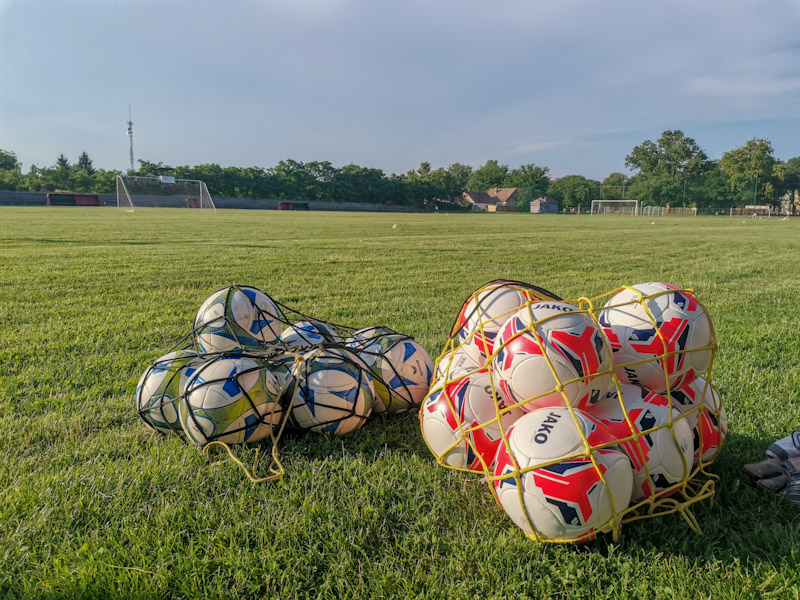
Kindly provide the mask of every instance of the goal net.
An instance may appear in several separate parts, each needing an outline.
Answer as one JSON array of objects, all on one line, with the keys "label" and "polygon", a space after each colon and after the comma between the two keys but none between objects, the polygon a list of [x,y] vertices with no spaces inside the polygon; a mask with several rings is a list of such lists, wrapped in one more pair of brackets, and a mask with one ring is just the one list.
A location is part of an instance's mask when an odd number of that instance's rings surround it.
[{"label": "goal net", "polygon": [[642,206],[641,209],[641,216],[664,216],[664,207],[658,206]]},{"label": "goal net", "polygon": [[639,200],[593,200],[591,206],[591,215],[602,214],[639,215]]},{"label": "goal net", "polygon": [[164,176],[160,177],[146,177],[118,175],[116,179],[118,208],[125,208],[132,211],[144,207],[183,208],[194,208],[202,210],[212,210],[216,212],[215,206],[205,183],[199,180],[187,180]]},{"label": "goal net", "polygon": [[754,218],[770,217],[772,213],[772,208],[768,205],[747,205],[743,207],[730,208],[730,216],[742,216]]}]

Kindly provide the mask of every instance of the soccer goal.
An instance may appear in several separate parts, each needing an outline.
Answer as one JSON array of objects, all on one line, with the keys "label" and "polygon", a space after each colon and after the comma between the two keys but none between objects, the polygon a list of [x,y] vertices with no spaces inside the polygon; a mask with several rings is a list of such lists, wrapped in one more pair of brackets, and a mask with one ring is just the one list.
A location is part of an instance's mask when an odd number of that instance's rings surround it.
[{"label": "soccer goal", "polygon": [[191,208],[216,211],[215,206],[205,183],[199,180],[185,180],[167,176],[157,177],[146,177],[118,175],[116,179],[118,208],[125,208],[132,211],[142,207]]},{"label": "soccer goal", "polygon": [[747,205],[743,207],[730,208],[730,217],[738,216],[736,217],[743,216],[753,218],[771,217],[772,211],[772,207],[768,205]]},{"label": "soccer goal", "polygon": [[660,206],[642,206],[640,215],[645,216],[664,216],[664,207]]},{"label": "soccer goal", "polygon": [[591,211],[591,215],[604,214],[612,214],[635,215],[639,214],[639,200],[592,200]]}]

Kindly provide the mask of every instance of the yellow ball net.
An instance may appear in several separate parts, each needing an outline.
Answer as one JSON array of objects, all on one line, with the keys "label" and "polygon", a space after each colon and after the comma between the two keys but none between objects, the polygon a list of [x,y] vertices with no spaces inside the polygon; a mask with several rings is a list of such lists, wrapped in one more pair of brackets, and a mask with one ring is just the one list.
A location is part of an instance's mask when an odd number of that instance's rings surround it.
[{"label": "yellow ball net", "polygon": [[520,281],[492,280],[466,298],[455,319],[447,343],[435,363],[433,381],[419,413],[422,436],[439,464],[446,468],[483,474],[497,502],[530,539],[551,542],[585,542],[607,531],[617,540],[624,523],[679,512],[695,532],[700,533],[700,525],[690,509],[695,503],[713,499],[716,476],[706,471],[718,454],[727,433],[727,415],[711,375],[718,340],[710,315],[693,291],[658,282],[624,286],[598,296],[564,300],[549,291]]}]

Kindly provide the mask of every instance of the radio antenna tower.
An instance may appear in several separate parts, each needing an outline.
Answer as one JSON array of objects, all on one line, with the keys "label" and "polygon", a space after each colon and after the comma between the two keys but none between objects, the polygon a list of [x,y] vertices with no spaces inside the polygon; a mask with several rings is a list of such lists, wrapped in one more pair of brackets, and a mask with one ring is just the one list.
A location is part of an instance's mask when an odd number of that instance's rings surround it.
[{"label": "radio antenna tower", "polygon": [[129,103],[129,119],[127,123],[127,133],[129,137],[130,147],[130,171],[133,172],[134,170],[134,161],[133,138],[133,123],[131,119],[131,109]]}]

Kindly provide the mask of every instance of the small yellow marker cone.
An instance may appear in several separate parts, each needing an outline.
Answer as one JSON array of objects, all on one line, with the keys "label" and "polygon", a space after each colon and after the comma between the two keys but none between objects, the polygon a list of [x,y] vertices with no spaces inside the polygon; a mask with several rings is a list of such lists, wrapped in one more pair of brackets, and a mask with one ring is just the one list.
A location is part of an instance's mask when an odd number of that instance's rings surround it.
[{"label": "small yellow marker cone", "polygon": [[393,224],[392,229],[397,229],[398,227],[398,225],[397,224]]},{"label": "small yellow marker cone", "polygon": [[650,225],[655,225],[655,221],[654,221],[650,223],[652,224]]}]

